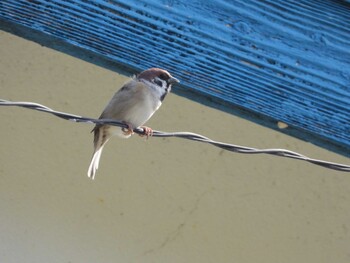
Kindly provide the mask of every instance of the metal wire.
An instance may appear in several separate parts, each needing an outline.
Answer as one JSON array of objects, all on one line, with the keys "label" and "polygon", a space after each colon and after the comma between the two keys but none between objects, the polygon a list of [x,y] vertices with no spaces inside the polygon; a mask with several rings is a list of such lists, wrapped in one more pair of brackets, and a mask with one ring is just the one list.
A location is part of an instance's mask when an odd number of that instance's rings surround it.
[{"label": "metal wire", "polygon": [[[152,137],[176,137],[210,144],[228,151],[245,154],[268,154],[273,155],[305,161],[322,167],[345,172],[350,172],[350,166],[348,165],[330,162],[311,158],[295,152],[283,149],[259,149],[215,141],[199,134],[188,132],[171,132],[173,133],[158,131],[154,130]],[[122,127],[123,128],[128,128],[125,122],[107,119],[95,119],[52,110],[52,109],[40,104],[29,102],[13,102],[0,99],[0,106],[17,106],[49,113],[69,121],[90,123],[99,124],[105,124]],[[141,135],[145,134],[144,128],[135,128],[134,132]]]}]

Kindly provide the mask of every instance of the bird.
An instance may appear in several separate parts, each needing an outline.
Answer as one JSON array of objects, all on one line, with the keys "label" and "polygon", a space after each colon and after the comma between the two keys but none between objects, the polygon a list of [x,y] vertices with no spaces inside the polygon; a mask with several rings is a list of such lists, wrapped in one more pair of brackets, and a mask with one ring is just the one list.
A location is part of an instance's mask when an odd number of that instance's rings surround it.
[{"label": "bird", "polygon": [[[124,128],[103,124],[96,124],[92,131],[94,134],[94,149],[92,158],[87,173],[89,178],[94,179],[98,168],[101,155],[103,148],[110,138],[115,135],[122,138],[129,138],[133,133],[133,129],[140,127],[158,110],[167,94],[170,92],[173,84],[179,83],[179,80],[171,75],[168,71],[158,68],[150,68],[134,76],[128,81],[116,92],[103,111],[98,119],[109,119],[121,121],[129,128]],[[148,127],[142,127],[146,136],[152,135],[152,129]]]}]

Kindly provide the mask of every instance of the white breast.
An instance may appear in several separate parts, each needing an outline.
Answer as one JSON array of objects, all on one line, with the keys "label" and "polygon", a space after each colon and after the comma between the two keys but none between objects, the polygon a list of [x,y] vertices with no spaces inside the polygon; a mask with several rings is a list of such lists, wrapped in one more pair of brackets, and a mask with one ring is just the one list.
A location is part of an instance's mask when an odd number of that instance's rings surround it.
[{"label": "white breast", "polygon": [[138,127],[144,124],[154,113],[161,106],[161,102],[159,98],[158,91],[154,89],[154,87],[150,88],[149,83],[138,82],[135,93],[133,95],[132,101],[133,102],[129,103],[130,107],[126,116],[125,121],[131,124],[135,127]]}]

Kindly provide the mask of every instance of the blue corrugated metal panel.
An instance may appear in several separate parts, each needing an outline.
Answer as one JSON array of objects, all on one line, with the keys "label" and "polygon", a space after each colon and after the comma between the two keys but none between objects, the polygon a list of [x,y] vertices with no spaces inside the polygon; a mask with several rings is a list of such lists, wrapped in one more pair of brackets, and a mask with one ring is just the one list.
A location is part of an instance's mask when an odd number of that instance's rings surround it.
[{"label": "blue corrugated metal panel", "polygon": [[326,139],[350,150],[350,5],[344,1],[286,0],[184,1],[165,0],[161,1],[65,0],[1,0],[0,5],[0,19],[25,26],[59,38],[73,45],[78,46],[139,70],[154,66],[166,68],[179,78],[184,86],[228,105],[238,106],[253,112],[278,120]]}]

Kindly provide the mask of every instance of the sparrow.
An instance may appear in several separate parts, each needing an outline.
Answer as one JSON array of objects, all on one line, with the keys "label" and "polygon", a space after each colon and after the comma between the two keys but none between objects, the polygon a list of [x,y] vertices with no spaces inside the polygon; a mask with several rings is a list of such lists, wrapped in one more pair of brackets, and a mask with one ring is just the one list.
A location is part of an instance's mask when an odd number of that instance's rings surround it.
[{"label": "sparrow", "polygon": [[[150,68],[135,76],[121,87],[114,95],[101,114],[99,119],[112,119],[124,122],[128,127],[127,129],[109,125],[102,124],[98,124],[93,128],[94,136],[94,150],[90,165],[87,173],[89,178],[94,179],[98,168],[101,155],[103,148],[107,142],[112,136],[116,135],[122,138],[129,138],[133,133],[133,129],[141,126],[158,110],[167,94],[170,92],[172,85],[180,82],[167,71],[159,68]],[[152,135],[152,129],[146,127],[142,127],[147,137]]]}]

